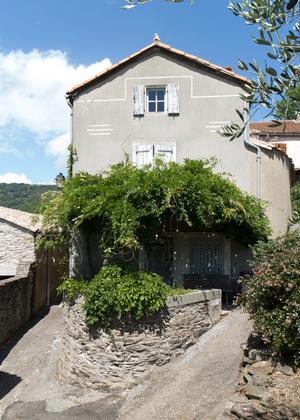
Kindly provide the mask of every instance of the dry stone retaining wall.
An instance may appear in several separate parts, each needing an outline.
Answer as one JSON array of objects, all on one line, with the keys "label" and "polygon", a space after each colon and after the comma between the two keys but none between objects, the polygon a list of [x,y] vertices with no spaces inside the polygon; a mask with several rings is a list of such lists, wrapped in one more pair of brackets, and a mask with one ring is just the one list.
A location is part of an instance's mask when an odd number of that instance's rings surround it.
[{"label": "dry stone retaining wall", "polygon": [[64,350],[60,362],[61,374],[64,379],[71,383],[95,389],[110,390],[128,388],[135,384],[151,371],[152,367],[165,364],[175,357],[181,354],[190,346],[196,342],[197,338],[211,327],[220,318],[221,306],[221,290],[210,290],[208,291],[199,291],[184,295],[169,298],[165,310],[141,321],[116,320],[109,335],[101,329],[88,329],[85,324],[81,300],[71,307],[64,306],[65,333],[64,338]]},{"label": "dry stone retaining wall", "polygon": [[31,313],[31,302],[33,282],[33,275],[30,264],[25,264],[18,267],[18,271],[16,276],[9,279],[0,281],[0,345],[13,336],[14,333],[22,326],[23,326],[30,317]]}]

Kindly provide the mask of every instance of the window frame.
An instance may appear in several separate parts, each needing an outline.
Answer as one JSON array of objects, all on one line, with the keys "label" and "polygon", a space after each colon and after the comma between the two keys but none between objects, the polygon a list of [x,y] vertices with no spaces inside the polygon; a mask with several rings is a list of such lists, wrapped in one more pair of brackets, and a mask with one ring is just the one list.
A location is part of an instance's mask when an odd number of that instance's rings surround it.
[{"label": "window frame", "polygon": [[[168,109],[167,98],[168,98],[167,91],[167,85],[152,85],[148,86],[145,86],[145,112],[149,115],[159,115],[166,114],[168,113]],[[158,100],[157,97],[157,93],[155,100],[149,100],[149,97],[148,92],[152,90],[155,91],[162,90],[164,90],[164,99],[162,100]],[[158,103],[164,103],[164,111],[157,111],[157,107]],[[155,105],[156,111],[149,111],[149,103],[155,103]]]}]

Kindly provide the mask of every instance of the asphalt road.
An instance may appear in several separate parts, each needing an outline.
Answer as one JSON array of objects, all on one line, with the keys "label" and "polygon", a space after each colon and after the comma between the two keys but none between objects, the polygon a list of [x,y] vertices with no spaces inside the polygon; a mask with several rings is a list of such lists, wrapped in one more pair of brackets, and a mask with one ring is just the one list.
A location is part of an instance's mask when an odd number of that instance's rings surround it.
[{"label": "asphalt road", "polygon": [[61,346],[62,323],[60,307],[53,307],[47,316],[37,322],[9,346],[1,351],[3,362],[0,369],[0,412],[3,420],[51,420],[62,419],[71,420],[75,419],[86,420],[161,420],[214,420],[221,419],[223,410],[233,391],[237,378],[242,353],[240,345],[247,340],[252,325],[245,314],[237,310],[233,311],[200,338],[198,342],[182,356],[166,365],[155,369],[147,381],[131,390],[128,394],[114,398],[69,386],[60,384],[57,378],[57,362]]}]

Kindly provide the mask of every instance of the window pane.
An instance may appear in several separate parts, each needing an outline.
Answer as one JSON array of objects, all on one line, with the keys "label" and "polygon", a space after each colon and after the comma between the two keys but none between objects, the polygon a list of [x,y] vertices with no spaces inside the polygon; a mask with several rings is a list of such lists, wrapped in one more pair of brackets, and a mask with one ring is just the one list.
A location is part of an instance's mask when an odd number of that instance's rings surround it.
[{"label": "window pane", "polygon": [[158,102],[157,105],[157,112],[164,112],[164,102]]},{"label": "window pane", "polygon": [[155,106],[155,102],[149,102],[148,105],[148,111],[151,112],[156,112]]},{"label": "window pane", "polygon": [[165,92],[164,88],[163,90],[157,90],[157,100],[164,100]]},{"label": "window pane", "polygon": [[150,89],[148,91],[148,98],[151,102],[151,99],[153,102],[156,98],[156,90]]}]

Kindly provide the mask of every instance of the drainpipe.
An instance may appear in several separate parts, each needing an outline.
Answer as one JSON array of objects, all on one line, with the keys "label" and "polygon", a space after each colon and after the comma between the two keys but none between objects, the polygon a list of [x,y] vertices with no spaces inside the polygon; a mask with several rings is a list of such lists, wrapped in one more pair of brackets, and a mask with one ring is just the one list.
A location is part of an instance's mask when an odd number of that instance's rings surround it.
[{"label": "drainpipe", "polygon": [[[249,123],[247,123],[247,125],[244,131],[244,144],[256,150],[256,198],[259,199],[261,198],[261,151],[260,147],[252,143],[249,139]],[[245,111],[244,115],[245,121],[247,117],[247,113]]]}]

